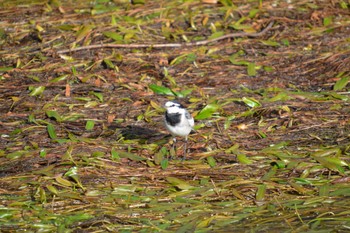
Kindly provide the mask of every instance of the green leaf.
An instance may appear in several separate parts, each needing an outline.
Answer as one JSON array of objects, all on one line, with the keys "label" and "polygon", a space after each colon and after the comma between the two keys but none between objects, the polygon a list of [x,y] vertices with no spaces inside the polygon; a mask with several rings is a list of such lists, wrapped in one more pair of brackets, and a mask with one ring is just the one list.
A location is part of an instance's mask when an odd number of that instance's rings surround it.
[{"label": "green leaf", "polygon": [[17,159],[21,157],[27,153],[26,151],[23,151],[19,150],[21,151],[17,151],[7,154],[6,157],[8,159]]},{"label": "green leaf", "polygon": [[312,182],[309,180],[304,178],[300,178],[297,177],[293,179],[295,180],[297,184],[306,185],[312,185]]},{"label": "green leaf", "polygon": [[264,181],[266,180],[269,180],[273,177],[275,176],[277,169],[277,167],[273,166],[275,167],[272,167],[267,173],[263,174],[265,175],[260,179]]},{"label": "green leaf", "polygon": [[329,196],[350,196],[350,188],[346,187],[344,188],[340,188],[330,193],[329,192]]},{"label": "green leaf", "polygon": [[65,179],[60,176],[56,176],[55,178],[56,182],[57,182],[62,185],[68,187],[70,187],[74,185],[69,181]]},{"label": "green leaf", "polygon": [[111,17],[111,25],[113,26],[117,26],[117,21],[115,16],[113,14]]},{"label": "green leaf", "polygon": [[230,57],[229,60],[233,65],[237,65],[242,66],[242,65],[247,66],[251,63],[250,62],[243,60],[236,60],[236,58]]},{"label": "green leaf", "polygon": [[103,102],[103,94],[98,92],[92,92],[92,94],[98,98],[100,102]]},{"label": "green leaf", "polygon": [[45,158],[47,154],[47,151],[45,149],[41,149],[39,153],[39,155],[41,158]]},{"label": "green leaf", "polygon": [[249,18],[253,18],[257,15],[256,14],[260,12],[260,9],[253,9],[251,10],[250,10],[249,14]]},{"label": "green leaf", "polygon": [[190,189],[194,187],[192,186],[185,181],[174,177],[166,177],[166,180],[172,185],[180,189],[181,190],[188,190]]},{"label": "green leaf", "polygon": [[327,94],[326,92],[326,95],[331,96],[333,98],[341,100],[346,101],[348,100],[348,96],[332,92],[328,92]]},{"label": "green leaf", "polygon": [[239,153],[237,156],[237,160],[242,164],[250,164],[253,162],[248,158],[247,158],[245,154]]},{"label": "green leaf", "polygon": [[344,77],[338,80],[335,84],[333,88],[334,91],[338,91],[341,90],[346,87],[346,86],[349,82],[350,78],[348,75],[348,77]]},{"label": "green leaf", "polygon": [[112,148],[111,152],[111,156],[113,161],[119,161],[120,159],[119,153],[114,149],[116,148]]},{"label": "green leaf", "polygon": [[265,198],[266,190],[266,185],[264,184],[260,185],[259,184],[256,195],[256,199],[257,201],[261,201]]},{"label": "green leaf", "polygon": [[282,45],[289,46],[290,44],[290,43],[288,39],[283,39],[280,41],[284,44]]},{"label": "green leaf", "polygon": [[168,167],[169,163],[168,159],[163,159],[160,164],[162,169],[164,170]]},{"label": "green leaf", "polygon": [[180,55],[173,59],[170,63],[170,65],[175,65],[179,64],[185,60],[185,61],[190,62],[194,62],[196,60],[197,56],[195,53],[190,53],[188,54],[184,54]]},{"label": "green leaf", "polygon": [[0,211],[0,217],[1,221],[5,221],[3,220],[13,218],[14,213],[13,212],[11,209],[7,208],[2,208]]},{"label": "green leaf", "polygon": [[285,168],[286,167],[286,163],[283,161],[276,161],[270,164],[274,165],[273,166],[279,169]]},{"label": "green leaf", "polygon": [[59,82],[67,79],[69,77],[66,73],[66,75],[63,75],[56,78],[50,80],[50,82],[55,83],[55,82]]},{"label": "green leaf", "polygon": [[70,115],[62,116],[62,121],[75,121],[79,119],[84,117],[84,115],[76,113],[71,113]]},{"label": "green leaf", "polygon": [[83,25],[76,33],[76,41],[80,41],[81,40],[90,34],[92,30],[95,27],[91,25]]},{"label": "green leaf", "polygon": [[179,97],[183,98],[187,96],[192,93],[193,89],[186,89],[178,92],[174,92],[177,97]]},{"label": "green leaf", "polygon": [[258,131],[258,135],[262,138],[266,138],[267,137],[266,133],[262,132],[263,131]]},{"label": "green leaf", "polygon": [[73,66],[71,67],[72,73],[74,76],[77,76],[78,74],[77,70],[75,66]]},{"label": "green leaf", "polygon": [[252,33],[257,31],[251,26],[253,25],[239,24],[241,23],[236,23],[230,26],[236,30],[244,30],[246,32],[250,32]]},{"label": "green leaf", "polygon": [[[342,1],[339,2],[341,3],[339,3],[342,9],[348,9],[348,6],[346,2]],[[349,4],[350,6],[350,1]]]},{"label": "green leaf", "polygon": [[332,24],[333,18],[332,20],[332,16],[328,16],[330,17],[325,17],[323,20],[323,24],[325,27],[331,24]]},{"label": "green leaf", "polygon": [[237,117],[234,115],[233,115],[226,117],[226,119],[224,125],[224,129],[226,130],[230,128],[232,121]]},{"label": "green leaf", "polygon": [[271,72],[275,70],[272,66],[263,66],[264,71],[269,72]]},{"label": "green leaf", "polygon": [[132,3],[134,5],[139,4],[143,4],[141,5],[145,4],[145,0],[133,0]]},{"label": "green leaf", "polygon": [[112,194],[117,195],[125,195],[133,193],[137,190],[137,186],[131,185],[118,185],[118,186],[114,188]]},{"label": "green leaf", "polygon": [[210,166],[211,168],[212,166],[212,168],[216,166],[216,161],[212,156],[208,156],[210,157],[207,157],[207,161]]},{"label": "green leaf", "polygon": [[47,126],[47,130],[49,135],[51,139],[56,139],[57,137],[54,126],[52,124],[48,124]]},{"label": "green leaf", "polygon": [[246,53],[242,50],[239,50],[239,51],[233,54],[229,57],[229,60],[232,64],[237,65],[238,65],[237,63],[237,61],[238,63],[237,58],[245,54]]},{"label": "green leaf", "polygon": [[142,161],[146,160],[146,158],[139,156],[135,154],[129,152],[119,151],[118,150],[118,154],[120,158],[127,158],[134,161]]},{"label": "green leaf", "polygon": [[171,61],[170,64],[171,65],[176,65],[182,62],[187,56],[187,54],[183,54],[179,56],[178,56]]},{"label": "green leaf", "polygon": [[46,199],[46,194],[45,190],[41,187],[39,187],[38,190],[40,192],[38,192],[41,204],[42,203],[46,203],[47,197]]},{"label": "green leaf", "polygon": [[207,231],[203,229],[206,229],[210,226],[210,225],[212,221],[216,218],[218,218],[217,215],[207,218],[205,218],[198,223],[196,227],[196,232],[198,229],[202,229],[205,231],[203,232]]},{"label": "green leaf", "polygon": [[112,61],[106,58],[102,60],[104,61],[103,62],[107,65],[106,66],[111,69],[115,69],[115,66],[112,62]]},{"label": "green leaf", "polygon": [[324,196],[328,197],[329,195],[329,190],[330,186],[329,184],[325,184],[320,186],[319,187],[319,196]]},{"label": "green leaf", "polygon": [[189,53],[186,58],[186,61],[190,62],[194,62],[195,61],[197,57],[195,53]]},{"label": "green leaf", "polygon": [[33,123],[37,122],[36,121],[35,117],[32,112],[28,117],[28,122]]},{"label": "green leaf", "polygon": [[71,167],[65,174],[65,176],[69,176],[70,177],[74,175],[78,175],[78,169],[75,165],[74,167]]},{"label": "green leaf", "polygon": [[37,82],[40,82],[41,81],[40,78],[34,75],[28,75],[27,77],[32,79],[33,80]]},{"label": "green leaf", "polygon": [[252,108],[261,106],[261,105],[258,101],[253,98],[245,97],[243,97],[242,100],[246,105]]},{"label": "green leaf", "polygon": [[47,166],[41,169],[33,171],[33,174],[38,174],[48,176],[52,176],[53,173],[52,172],[55,166],[54,165],[51,165]]},{"label": "green leaf", "polygon": [[155,153],[154,158],[154,162],[156,165],[160,165],[164,158],[163,154],[160,150],[159,152]]},{"label": "green leaf", "polygon": [[54,118],[57,122],[61,122],[62,120],[62,118],[57,111],[53,110],[48,110],[47,112],[46,110],[46,115],[50,118]]},{"label": "green leaf", "polygon": [[311,155],[314,157],[319,157],[336,156],[340,156],[341,154],[341,150],[338,148],[330,148],[332,149],[327,149],[316,152]]},{"label": "green leaf", "polygon": [[96,151],[92,152],[91,156],[92,154],[92,157],[101,157],[105,156],[105,153],[101,151]]},{"label": "green leaf", "polygon": [[0,72],[4,72],[9,71],[14,69],[14,67],[0,67]]},{"label": "green leaf", "polygon": [[206,119],[212,117],[213,113],[214,113],[218,110],[220,106],[217,103],[213,102],[215,103],[211,103],[207,105],[196,115],[195,119],[200,120]]},{"label": "green leaf", "polygon": [[234,6],[233,1],[231,0],[220,0],[218,1],[226,7],[230,7]]},{"label": "green leaf", "polygon": [[251,76],[256,76],[256,67],[255,63],[248,63],[247,70],[248,75]]},{"label": "green leaf", "polygon": [[339,173],[344,173],[344,168],[343,170],[342,166],[348,166],[348,164],[344,161],[338,158],[332,157],[314,157],[317,162],[319,162],[322,166],[331,170],[341,172]]},{"label": "green leaf", "polygon": [[88,214],[89,213],[81,213],[77,214],[68,216],[65,216],[64,219],[65,225],[69,226],[70,225],[74,224],[76,222],[83,222],[89,219],[93,218],[93,216]]},{"label": "green leaf", "polygon": [[75,165],[74,167],[72,167],[63,175],[66,176],[67,176],[73,179],[77,184],[80,188],[85,189],[82,184],[78,175],[78,169]]},{"label": "green leaf", "polygon": [[36,87],[29,87],[30,92],[31,91],[29,95],[32,96],[37,96],[42,94],[45,89],[45,86],[40,86]]},{"label": "green leaf", "polygon": [[58,190],[53,186],[51,185],[47,185],[46,188],[52,193],[56,195],[58,194]]},{"label": "green leaf", "polygon": [[124,41],[129,42],[131,38],[132,38],[136,35],[133,33],[126,33],[124,36]]},{"label": "green leaf", "polygon": [[123,40],[123,35],[119,34],[115,32],[109,31],[105,32],[102,33],[107,37],[112,39],[118,42],[122,42]]},{"label": "green leaf", "polygon": [[216,31],[218,32],[214,32],[211,36],[210,35],[208,39],[214,39],[224,35],[225,34],[224,31]]},{"label": "green leaf", "polygon": [[313,158],[323,166],[331,170],[341,172],[339,173],[344,173],[344,168],[343,170],[342,166],[349,166],[348,163],[340,159],[339,157],[341,154],[341,150],[338,148],[330,148],[332,149],[328,149],[321,151],[317,152],[311,155]]},{"label": "green leaf", "polygon": [[59,57],[66,61],[71,62],[75,61],[73,60],[75,59],[71,56],[68,56],[63,54],[59,54]]},{"label": "green leaf", "polygon": [[161,163],[164,159],[165,156],[167,156],[168,152],[167,148],[163,146],[154,156],[154,163],[158,165],[161,164]]},{"label": "green leaf", "polygon": [[283,92],[278,93],[276,96],[275,96],[269,99],[269,101],[273,102],[278,101],[284,101],[292,99],[294,99],[294,97],[290,96],[289,93]]},{"label": "green leaf", "polygon": [[161,94],[175,96],[175,93],[169,88],[161,86],[159,86],[155,84],[150,84],[149,87],[153,92],[157,94]]},{"label": "green leaf", "polygon": [[95,122],[92,120],[88,120],[86,123],[85,129],[88,130],[92,130],[94,128]]},{"label": "green leaf", "polygon": [[64,24],[57,26],[58,29],[66,31],[71,31],[76,27],[74,25]]},{"label": "green leaf", "polygon": [[261,40],[261,41],[264,45],[271,46],[276,46],[274,47],[279,46],[280,46],[280,43],[276,42],[277,41],[265,40]]}]

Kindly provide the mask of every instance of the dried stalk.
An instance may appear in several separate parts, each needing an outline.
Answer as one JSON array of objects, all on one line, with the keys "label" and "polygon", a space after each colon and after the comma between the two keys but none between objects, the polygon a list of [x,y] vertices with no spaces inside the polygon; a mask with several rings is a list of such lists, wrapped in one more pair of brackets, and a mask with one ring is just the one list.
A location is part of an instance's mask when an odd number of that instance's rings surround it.
[{"label": "dried stalk", "polygon": [[255,33],[249,33],[243,32],[235,33],[231,33],[217,38],[199,41],[194,42],[180,43],[153,44],[97,44],[79,47],[71,49],[66,49],[58,51],[57,52],[58,54],[62,54],[72,52],[83,50],[93,49],[106,48],[170,48],[183,47],[198,46],[205,45],[226,39],[232,38],[245,37],[259,37],[263,35],[269,31],[272,27],[275,21],[271,21],[266,28],[265,27],[262,31]]}]

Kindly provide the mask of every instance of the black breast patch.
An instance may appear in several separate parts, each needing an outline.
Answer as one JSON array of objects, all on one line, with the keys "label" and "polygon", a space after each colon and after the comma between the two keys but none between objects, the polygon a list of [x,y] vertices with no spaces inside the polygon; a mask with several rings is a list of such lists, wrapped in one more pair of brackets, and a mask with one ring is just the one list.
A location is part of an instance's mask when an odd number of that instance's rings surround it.
[{"label": "black breast patch", "polygon": [[178,124],[179,122],[180,124],[181,118],[181,114],[179,113],[170,113],[166,112],[165,116],[167,123],[168,123],[172,126],[174,126]]}]

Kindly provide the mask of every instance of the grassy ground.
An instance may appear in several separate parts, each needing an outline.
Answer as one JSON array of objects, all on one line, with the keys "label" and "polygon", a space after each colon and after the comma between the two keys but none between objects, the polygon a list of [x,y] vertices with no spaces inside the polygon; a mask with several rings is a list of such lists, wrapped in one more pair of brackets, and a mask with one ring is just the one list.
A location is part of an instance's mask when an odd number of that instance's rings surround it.
[{"label": "grassy ground", "polygon": [[[350,230],[350,187],[349,183],[350,127],[349,87],[350,73],[350,1],[228,1],[125,1],[121,0],[73,1],[11,1],[0,1],[0,228],[2,232],[169,232],[345,232]],[[174,97],[186,105],[196,120],[196,130],[190,137],[188,160],[181,161],[182,142],[174,160],[167,160],[171,152],[170,138],[163,125],[163,104]],[[187,45],[183,43],[213,39],[235,32],[232,37],[201,45]],[[257,37],[251,35],[267,28],[270,22],[273,26]],[[165,49],[156,47],[166,44]]]}]

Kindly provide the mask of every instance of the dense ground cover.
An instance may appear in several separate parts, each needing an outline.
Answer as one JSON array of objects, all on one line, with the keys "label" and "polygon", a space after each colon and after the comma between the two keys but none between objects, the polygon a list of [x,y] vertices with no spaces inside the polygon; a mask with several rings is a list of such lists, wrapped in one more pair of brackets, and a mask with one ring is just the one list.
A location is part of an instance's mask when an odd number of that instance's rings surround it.
[{"label": "dense ground cover", "polygon": [[[350,130],[349,85],[350,75],[350,1],[205,1],[127,1],[119,0],[75,1],[4,1],[0,2],[0,227],[2,232],[30,231],[47,232],[92,232],[105,231],[136,232],[230,232],[347,232],[350,227],[350,193],[349,176]],[[163,125],[164,102],[176,98],[186,105],[196,119],[196,131],[190,135],[189,158],[181,162],[181,146],[175,160],[168,160],[171,140]],[[220,37],[233,33],[228,39]]]}]

